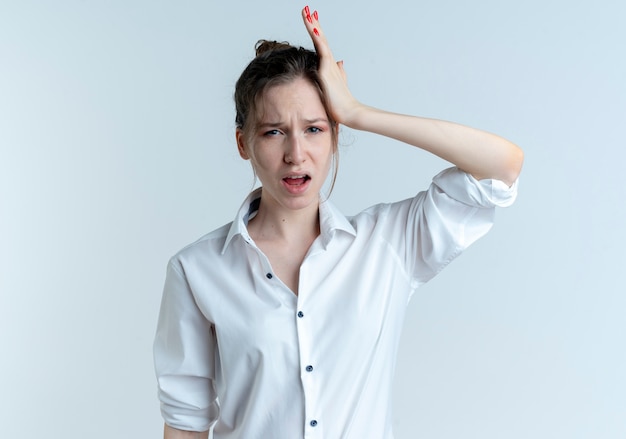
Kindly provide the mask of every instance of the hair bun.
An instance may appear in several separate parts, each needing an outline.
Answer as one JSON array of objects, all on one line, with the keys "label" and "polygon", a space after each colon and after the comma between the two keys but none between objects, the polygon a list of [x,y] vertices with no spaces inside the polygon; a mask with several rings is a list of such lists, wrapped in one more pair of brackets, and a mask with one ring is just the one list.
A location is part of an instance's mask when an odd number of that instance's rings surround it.
[{"label": "hair bun", "polygon": [[293,47],[287,42],[281,42],[265,40],[259,40],[255,46],[255,51],[257,57],[264,53],[279,50],[291,48]]}]

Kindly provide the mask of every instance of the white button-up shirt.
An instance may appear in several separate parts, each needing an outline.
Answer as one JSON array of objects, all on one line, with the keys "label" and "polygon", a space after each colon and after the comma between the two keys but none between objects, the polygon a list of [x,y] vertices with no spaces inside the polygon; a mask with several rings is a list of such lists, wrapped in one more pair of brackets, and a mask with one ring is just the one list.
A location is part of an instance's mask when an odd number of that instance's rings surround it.
[{"label": "white button-up shirt", "polygon": [[320,234],[301,264],[297,297],[274,273],[269,261],[249,236],[245,225],[258,209],[260,190],[251,193],[232,223],[216,230],[180,251],[169,262],[154,349],[162,413],[166,423],[180,430],[206,431],[214,423],[214,439],[253,438],[291,439],[298,438],[392,438],[391,391],[396,354],[407,304],[415,290],[438,273],[468,246],[491,229],[495,206],[511,205],[518,191],[497,180],[477,180],[454,167],[437,175],[428,190],[402,202],[376,205],[351,218],[343,217],[328,200],[319,204]]}]

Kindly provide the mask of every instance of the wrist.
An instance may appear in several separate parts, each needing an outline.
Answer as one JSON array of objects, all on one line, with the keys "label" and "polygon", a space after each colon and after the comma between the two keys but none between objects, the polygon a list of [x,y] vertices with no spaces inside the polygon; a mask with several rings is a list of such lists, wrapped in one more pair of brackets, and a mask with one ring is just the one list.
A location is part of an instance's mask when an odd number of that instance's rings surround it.
[{"label": "wrist", "polygon": [[343,111],[341,116],[339,116],[335,119],[337,123],[341,124],[347,127],[358,130],[365,130],[364,126],[366,126],[365,121],[366,120],[368,111],[373,110],[372,108],[365,105],[356,100],[354,100],[351,104],[347,106],[345,111]]}]

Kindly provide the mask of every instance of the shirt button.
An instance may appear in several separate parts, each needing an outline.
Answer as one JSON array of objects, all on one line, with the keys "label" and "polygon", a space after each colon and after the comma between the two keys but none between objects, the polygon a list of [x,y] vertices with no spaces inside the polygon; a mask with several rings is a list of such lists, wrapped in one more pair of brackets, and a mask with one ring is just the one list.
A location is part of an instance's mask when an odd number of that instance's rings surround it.
[{"label": "shirt button", "polygon": [[307,367],[306,365],[306,370],[307,372],[311,372],[313,371],[313,367],[312,365],[308,365]]},{"label": "shirt button", "polygon": [[310,424],[313,428],[314,427],[317,425],[317,421],[316,420],[312,420],[311,422],[310,420]]},{"label": "shirt button", "polygon": [[304,313],[301,311],[300,310],[297,314],[298,317],[300,318],[304,317]]},{"label": "shirt button", "polygon": [[267,273],[266,276],[268,279],[272,279],[273,277],[274,276],[270,273]]}]

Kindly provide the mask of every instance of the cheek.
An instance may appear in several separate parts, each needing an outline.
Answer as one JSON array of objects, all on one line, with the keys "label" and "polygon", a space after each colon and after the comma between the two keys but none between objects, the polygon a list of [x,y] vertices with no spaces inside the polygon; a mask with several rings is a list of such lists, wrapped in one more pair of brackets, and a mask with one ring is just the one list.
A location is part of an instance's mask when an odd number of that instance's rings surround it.
[{"label": "cheek", "polygon": [[326,153],[324,156],[320,156],[319,159],[319,163],[323,163],[323,168],[325,173],[328,174],[330,171],[333,161],[333,154],[331,149],[330,153]]},{"label": "cheek", "polygon": [[264,147],[257,145],[257,147],[248,152],[250,152],[252,166],[257,169],[270,169],[275,167],[282,162],[282,154],[278,148]]},{"label": "cheek", "polygon": [[331,140],[329,148],[328,146],[325,153],[326,159],[329,165],[332,163],[334,157],[337,151],[336,147],[335,147],[333,142]]}]

